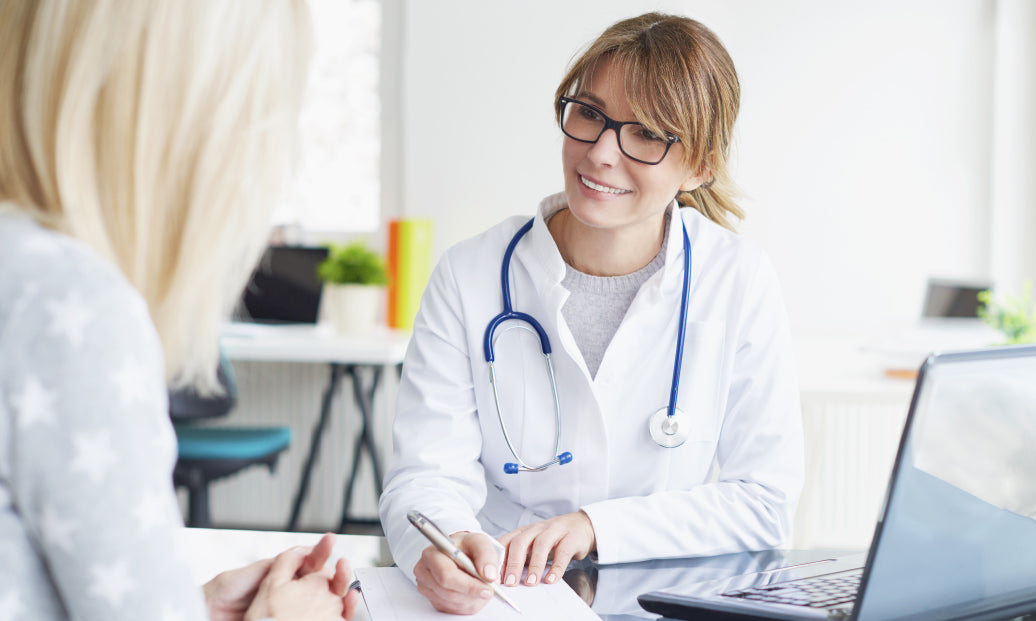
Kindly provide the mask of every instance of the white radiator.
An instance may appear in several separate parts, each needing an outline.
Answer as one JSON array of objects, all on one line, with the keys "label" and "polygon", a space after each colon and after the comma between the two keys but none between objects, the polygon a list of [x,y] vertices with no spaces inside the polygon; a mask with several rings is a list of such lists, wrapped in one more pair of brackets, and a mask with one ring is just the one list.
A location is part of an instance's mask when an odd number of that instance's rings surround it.
[{"label": "white radiator", "polygon": [[909,405],[909,393],[904,390],[880,394],[804,393],[802,397],[805,444],[806,481],[796,518],[791,546],[797,548],[866,548],[872,538]]}]

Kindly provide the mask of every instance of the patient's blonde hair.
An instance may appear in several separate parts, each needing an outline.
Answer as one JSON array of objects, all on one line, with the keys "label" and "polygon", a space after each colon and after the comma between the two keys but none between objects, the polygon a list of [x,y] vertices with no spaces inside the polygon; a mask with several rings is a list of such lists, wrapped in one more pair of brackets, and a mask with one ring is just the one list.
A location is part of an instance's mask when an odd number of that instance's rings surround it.
[{"label": "patient's blonde hair", "polygon": [[591,88],[590,81],[599,67],[612,60],[623,76],[626,97],[638,121],[652,131],[677,135],[683,147],[684,163],[693,171],[707,171],[708,181],[694,190],[677,194],[680,205],[693,207],[718,224],[733,229],[736,220],[742,220],[745,214],[735,201],[738,191],[729,174],[728,158],[740,102],[740,85],[733,61],[717,36],[701,23],[685,17],[658,13],[648,13],[615,23],[604,31],[574,62],[556,90],[555,109],[560,124],[561,96],[578,97],[581,90]]},{"label": "patient's blonde hair", "polygon": [[218,331],[264,245],[271,209],[292,162],[299,103],[311,48],[308,10],[303,0],[0,0],[0,201],[12,202],[46,226],[81,239],[115,263],[145,298],[164,347],[168,383],[213,388],[218,357]]}]

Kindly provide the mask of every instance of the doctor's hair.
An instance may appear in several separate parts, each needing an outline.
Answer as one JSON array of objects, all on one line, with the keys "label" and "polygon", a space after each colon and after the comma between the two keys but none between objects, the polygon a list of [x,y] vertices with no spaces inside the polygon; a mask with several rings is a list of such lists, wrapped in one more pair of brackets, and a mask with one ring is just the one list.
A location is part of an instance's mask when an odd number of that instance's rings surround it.
[{"label": "doctor's hair", "polygon": [[31,0],[0,0],[0,201],[10,203],[46,227],[78,238],[115,264],[146,301],[164,349],[167,380],[171,386],[192,385],[205,393],[217,391],[219,327],[230,311],[265,244],[273,205],[292,166],[301,96],[312,46],[309,13],[305,0]]},{"label": "doctor's hair", "polygon": [[729,174],[728,157],[740,101],[740,85],[732,59],[716,35],[702,24],[689,18],[653,12],[620,21],[606,29],[572,64],[555,92],[555,111],[559,125],[561,121],[561,96],[579,98],[580,93],[592,88],[591,81],[598,68],[611,60],[623,75],[626,97],[638,122],[657,134],[669,133],[678,137],[683,148],[684,162],[691,170],[705,172],[708,181],[690,192],[681,191],[677,197],[679,205],[693,207],[715,222],[733,231],[735,220],[744,219],[744,213],[734,200],[739,193]]}]

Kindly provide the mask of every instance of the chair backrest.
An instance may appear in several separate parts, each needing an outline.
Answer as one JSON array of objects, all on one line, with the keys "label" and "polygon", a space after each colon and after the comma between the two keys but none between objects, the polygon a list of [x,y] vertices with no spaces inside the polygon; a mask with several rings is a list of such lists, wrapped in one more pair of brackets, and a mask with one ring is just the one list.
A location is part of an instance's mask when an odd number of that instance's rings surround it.
[{"label": "chair backrest", "polygon": [[210,395],[201,395],[191,388],[173,390],[169,391],[169,407],[170,417],[175,421],[185,422],[193,419],[217,417],[228,415],[236,404],[238,396],[237,386],[232,367],[228,359],[221,355],[217,375],[222,393]]}]

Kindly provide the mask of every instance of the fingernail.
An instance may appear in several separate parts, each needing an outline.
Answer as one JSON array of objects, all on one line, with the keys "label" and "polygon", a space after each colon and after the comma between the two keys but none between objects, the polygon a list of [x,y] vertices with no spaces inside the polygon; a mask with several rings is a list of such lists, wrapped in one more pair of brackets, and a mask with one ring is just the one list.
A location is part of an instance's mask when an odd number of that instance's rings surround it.
[{"label": "fingernail", "polygon": [[492,596],[492,591],[491,591],[487,589],[480,591],[479,596],[483,599],[490,599]]},{"label": "fingernail", "polygon": [[486,578],[491,581],[495,581],[498,577],[498,571],[495,565],[490,564],[484,567],[483,573]]},{"label": "fingernail", "polygon": [[556,580],[557,576],[554,574],[548,574],[545,579],[544,581],[549,584],[553,584]]},{"label": "fingernail", "polygon": [[514,574],[510,574],[506,576],[505,584],[509,586],[514,586],[517,582],[517,578]]},{"label": "fingernail", "polygon": [[534,585],[536,582],[536,575],[531,573],[527,576],[526,583],[528,585]]}]

